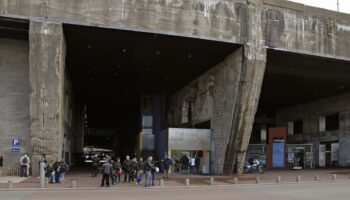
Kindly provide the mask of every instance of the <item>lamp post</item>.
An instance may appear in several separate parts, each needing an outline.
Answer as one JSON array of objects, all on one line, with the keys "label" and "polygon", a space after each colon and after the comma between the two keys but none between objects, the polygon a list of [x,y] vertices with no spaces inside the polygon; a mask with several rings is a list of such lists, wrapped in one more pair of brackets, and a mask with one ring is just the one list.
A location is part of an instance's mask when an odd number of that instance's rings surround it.
[{"label": "lamp post", "polygon": [[339,0],[337,0],[337,10],[339,13]]}]

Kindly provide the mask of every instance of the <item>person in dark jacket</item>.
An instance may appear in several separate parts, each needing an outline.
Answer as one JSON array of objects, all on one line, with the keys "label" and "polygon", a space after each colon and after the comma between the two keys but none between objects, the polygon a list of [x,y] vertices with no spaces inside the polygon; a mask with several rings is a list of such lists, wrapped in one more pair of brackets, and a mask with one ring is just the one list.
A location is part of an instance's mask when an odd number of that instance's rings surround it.
[{"label": "person in dark jacket", "polygon": [[122,169],[122,165],[119,156],[117,159],[113,164],[113,166],[116,170],[116,183],[119,183],[120,181],[121,175],[123,171]]},{"label": "person in dark jacket", "polygon": [[145,180],[145,187],[147,187],[151,186],[152,180],[152,170],[154,167],[153,161],[151,160],[153,160],[152,156],[149,156],[145,162],[144,164]]},{"label": "person in dark jacket", "polygon": [[130,178],[133,183],[136,177],[137,171],[137,165],[138,167],[137,162],[136,156],[135,159],[134,157],[131,161],[131,163],[130,170],[131,168],[130,173]]},{"label": "person in dark jacket", "polygon": [[167,156],[164,160],[164,178],[169,178],[169,173],[171,169],[171,167],[173,163],[171,159]]},{"label": "person in dark jacket", "polygon": [[131,182],[131,161],[129,156],[126,156],[126,161],[125,159],[123,163],[124,175],[124,182],[126,182],[128,178],[128,182]]},{"label": "person in dark jacket", "polygon": [[110,186],[109,182],[110,176],[112,172],[112,166],[110,162],[110,160],[109,160],[103,164],[102,167],[102,171],[103,175],[102,178],[101,187],[103,187],[105,182],[106,182],[106,186],[108,187]]},{"label": "person in dark jacket", "polygon": [[198,156],[195,158],[195,162],[196,174],[199,174],[200,172],[200,159]]},{"label": "person in dark jacket", "polygon": [[95,177],[97,176],[99,164],[100,163],[100,159],[99,159],[97,154],[93,156],[92,159],[92,176]]},{"label": "person in dark jacket", "polygon": [[142,176],[144,173],[144,162],[142,157],[140,157],[139,161],[137,163],[137,173],[136,178],[137,182],[136,184],[140,185],[142,180]]}]

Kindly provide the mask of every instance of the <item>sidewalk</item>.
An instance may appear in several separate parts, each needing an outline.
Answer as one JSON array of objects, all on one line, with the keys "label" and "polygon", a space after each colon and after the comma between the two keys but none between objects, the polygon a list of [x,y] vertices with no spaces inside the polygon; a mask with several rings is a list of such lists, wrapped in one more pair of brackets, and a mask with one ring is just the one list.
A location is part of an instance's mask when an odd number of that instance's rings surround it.
[{"label": "sidewalk", "polygon": [[[301,177],[301,182],[307,182],[314,181],[315,175],[319,176],[321,182],[332,181],[332,175],[337,173],[337,180],[349,180],[350,169],[315,169],[311,170],[269,170],[262,174],[248,174],[229,176],[216,176],[202,175],[180,174],[172,174],[170,178],[164,180],[164,184],[166,187],[181,186],[185,186],[185,179],[189,178],[191,186],[208,186],[210,182],[209,178],[213,177],[215,180],[213,185],[232,185],[236,176],[238,179],[238,184],[256,184],[256,177],[260,176],[260,184],[267,184],[276,183],[276,177],[281,176],[282,183],[289,183],[296,182],[296,178],[299,174]],[[66,174],[65,184],[46,184],[46,188],[58,189],[61,188],[71,188],[71,181],[76,179],[78,188],[95,189],[100,188],[101,180],[101,174],[96,177],[91,177],[91,174],[87,170],[83,171],[73,171]],[[8,180],[13,180],[13,188],[39,188],[39,179],[36,177],[23,178],[17,177],[0,177],[0,189],[6,189]],[[124,182],[111,186],[111,188],[118,188],[143,187],[143,185],[136,185],[135,182],[131,183],[125,183]],[[159,173],[156,177],[155,185],[159,187],[159,180],[163,177]]]}]

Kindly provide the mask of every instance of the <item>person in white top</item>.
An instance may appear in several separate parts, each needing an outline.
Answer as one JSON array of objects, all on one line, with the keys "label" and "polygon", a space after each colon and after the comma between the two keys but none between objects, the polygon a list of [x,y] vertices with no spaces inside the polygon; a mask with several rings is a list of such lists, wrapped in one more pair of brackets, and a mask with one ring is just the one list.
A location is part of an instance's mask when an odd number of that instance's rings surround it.
[{"label": "person in white top", "polygon": [[28,173],[29,171],[30,159],[28,155],[27,154],[23,154],[25,155],[20,158],[20,163],[21,167],[20,174],[21,177],[28,177],[29,173]]},{"label": "person in white top", "polygon": [[195,172],[195,158],[193,157],[191,157],[189,163],[190,161],[190,172],[194,174]]}]

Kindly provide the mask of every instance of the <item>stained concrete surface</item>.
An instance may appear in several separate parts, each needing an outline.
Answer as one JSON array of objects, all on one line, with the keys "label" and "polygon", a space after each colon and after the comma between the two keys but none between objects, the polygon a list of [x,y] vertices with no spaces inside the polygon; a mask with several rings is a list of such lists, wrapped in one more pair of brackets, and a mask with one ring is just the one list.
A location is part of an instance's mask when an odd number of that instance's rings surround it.
[{"label": "stained concrete surface", "polygon": [[54,199],[72,199],[77,200],[82,199],[86,200],[93,199],[99,199],[103,200],[112,199],[125,199],[146,200],[150,199],[154,200],[173,199],[210,200],[212,199],[229,200],[251,200],[255,199],[266,200],[278,200],[282,199],[287,200],[312,200],[310,199],[327,200],[331,199],[338,200],[347,200],[350,193],[348,189],[350,186],[350,182],[334,182],[330,183],[312,184],[312,183],[277,185],[249,185],[245,186],[211,187],[173,188],[145,188],[135,189],[131,188],[123,189],[114,189],[114,188],[90,190],[62,190],[40,191],[4,191],[0,193],[0,199],[20,200],[29,200],[33,199],[38,200],[43,199],[47,200]]}]

